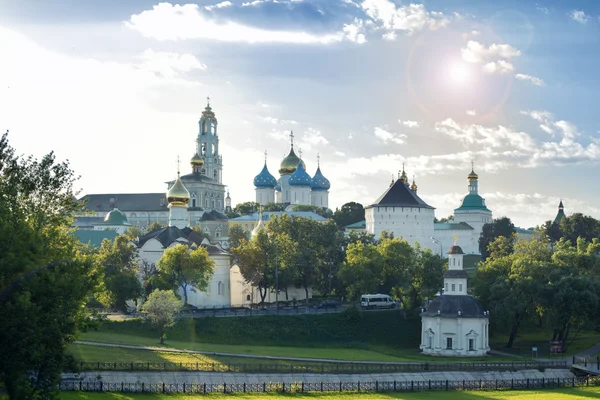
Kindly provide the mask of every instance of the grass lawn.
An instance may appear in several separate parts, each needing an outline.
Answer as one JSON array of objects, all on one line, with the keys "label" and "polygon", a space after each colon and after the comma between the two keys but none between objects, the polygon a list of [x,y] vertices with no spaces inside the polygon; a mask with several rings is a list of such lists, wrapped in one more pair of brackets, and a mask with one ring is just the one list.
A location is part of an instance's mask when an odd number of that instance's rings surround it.
[{"label": "grass lawn", "polygon": [[586,388],[574,388],[538,391],[474,391],[470,392],[456,391],[409,392],[405,393],[347,393],[282,394],[278,393],[260,394],[229,394],[221,395],[217,394],[203,395],[189,395],[135,394],[102,393],[68,392],[62,392],[59,399],[66,400],[175,400],[202,399],[221,400],[225,399],[258,400],[284,398],[303,400],[315,399],[334,400],[378,400],[393,399],[416,400],[452,400],[456,399],[473,400],[496,399],[527,400],[571,400],[595,398],[600,398],[600,387],[588,387]]},{"label": "grass lawn", "polygon": [[545,358],[562,358],[576,354],[589,348],[600,342],[600,333],[592,331],[581,331],[576,337],[572,344],[571,338],[567,347],[567,351],[565,354],[553,355],[549,354],[549,341],[552,336],[552,332],[541,328],[525,330],[519,334],[513,344],[513,348],[506,348],[504,347],[508,341],[508,335],[496,334],[490,338],[491,347],[497,350],[527,357],[531,357],[531,347],[538,347],[538,357]]},{"label": "grass lawn", "polygon": [[[185,341],[167,340],[165,344],[161,346],[158,340],[147,337],[108,332],[88,331],[82,335],[81,340],[109,343],[192,350],[244,354],[266,356],[316,358],[354,361],[411,362],[431,362],[516,361],[517,359],[491,356],[474,358],[442,358],[423,355],[416,349],[405,349],[379,345],[373,345],[368,348],[344,348],[328,347],[322,348],[306,347],[263,346],[202,343],[191,341]],[[149,351],[99,347],[95,350],[86,351],[87,345],[73,345],[72,353],[80,361],[125,361],[139,362],[170,361],[164,358],[166,354],[171,358],[177,357],[163,353],[145,356],[144,353],[160,353]],[[200,356],[207,362],[214,362],[249,363],[257,363],[266,361],[216,356]],[[182,359],[178,359],[174,362],[187,362]],[[199,358],[189,362],[201,362]],[[136,357],[132,361],[126,357]],[[182,355],[181,357],[188,357],[193,355]],[[95,360],[94,356],[101,357]]]}]

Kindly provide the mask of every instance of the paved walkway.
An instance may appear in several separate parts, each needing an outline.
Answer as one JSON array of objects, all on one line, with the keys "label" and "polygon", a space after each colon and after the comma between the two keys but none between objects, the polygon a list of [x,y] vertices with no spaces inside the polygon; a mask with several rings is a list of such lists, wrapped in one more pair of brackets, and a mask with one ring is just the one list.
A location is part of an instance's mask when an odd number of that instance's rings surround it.
[{"label": "paved walkway", "polygon": [[78,374],[63,374],[63,380],[101,381],[112,383],[187,383],[251,383],[274,382],[280,383],[305,382],[341,382],[408,381],[431,381],[492,380],[507,380],[571,378],[573,374],[567,369],[549,369],[543,372],[536,370],[526,370],[511,372],[467,372],[463,371],[443,372],[399,373],[367,374],[322,374],[300,373],[287,374],[277,373],[223,373],[201,372],[145,372],[95,371]]}]

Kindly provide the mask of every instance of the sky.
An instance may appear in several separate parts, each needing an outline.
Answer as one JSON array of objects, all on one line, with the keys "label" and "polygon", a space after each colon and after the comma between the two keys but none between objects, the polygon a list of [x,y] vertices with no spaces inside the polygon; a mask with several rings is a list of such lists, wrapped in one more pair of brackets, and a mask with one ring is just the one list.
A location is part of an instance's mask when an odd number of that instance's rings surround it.
[{"label": "sky", "polygon": [[[384,0],[264,0],[179,2],[96,0],[4,0],[0,2],[0,133],[9,130],[9,140],[19,153],[39,157],[53,150],[59,160],[68,159],[79,178],[80,194],[161,192],[177,173],[177,157],[187,161],[194,153],[199,118],[208,98],[219,121],[220,149],[224,164],[223,181],[228,187],[234,204],[255,199],[252,178],[262,170],[266,150],[268,168],[277,178],[280,160],[289,152],[289,133],[292,129],[309,173],[314,174],[319,156],[322,173],[331,181],[330,204],[332,210],[351,200],[368,206],[384,192],[402,167],[418,186],[418,194],[435,208],[438,219],[450,215],[467,192],[467,178],[472,162],[479,177],[479,190],[495,217],[508,216],[520,227],[533,227],[555,217],[560,198],[567,214],[580,212],[600,218],[598,167],[600,159],[600,2],[596,1],[429,0],[418,3]],[[182,173],[192,169],[184,162]]]}]

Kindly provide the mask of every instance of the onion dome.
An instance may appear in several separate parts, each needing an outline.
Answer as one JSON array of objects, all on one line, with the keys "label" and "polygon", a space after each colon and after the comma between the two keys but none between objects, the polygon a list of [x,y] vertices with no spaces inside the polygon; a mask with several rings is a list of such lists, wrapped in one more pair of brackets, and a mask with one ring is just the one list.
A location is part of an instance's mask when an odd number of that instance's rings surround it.
[{"label": "onion dome", "polygon": [[418,187],[415,182],[414,176],[413,175],[413,180],[411,185],[410,188],[412,191],[417,192]]},{"label": "onion dome", "polygon": [[468,176],[468,180],[471,181],[476,181],[478,179],[478,175],[475,173],[473,169],[472,170]]},{"label": "onion dome", "polygon": [[280,165],[279,173],[282,175],[289,175],[295,172],[300,163],[305,171],[306,170],[306,166],[304,162],[295,154],[294,149],[292,144],[290,152],[282,161]]},{"label": "onion dome", "polygon": [[195,153],[195,154],[190,161],[192,167],[201,167],[204,163],[204,158],[202,157],[197,153]]},{"label": "onion dome", "polygon": [[455,244],[455,245],[452,246],[447,253],[448,254],[465,254],[461,248],[461,247]]},{"label": "onion dome", "polygon": [[297,166],[295,171],[290,177],[288,182],[290,186],[312,186],[313,182],[311,177],[306,173],[305,168],[302,161],[300,161]]},{"label": "onion dome", "polygon": [[313,178],[312,179],[312,190],[317,191],[326,191],[330,189],[330,184],[329,180],[322,175],[321,171],[319,166]]},{"label": "onion dome", "polygon": [[261,172],[254,178],[254,186],[257,188],[273,188],[277,185],[277,181],[274,176],[272,176],[268,170],[266,162]]},{"label": "onion dome", "polygon": [[167,200],[170,205],[176,205],[183,206],[188,204],[190,200],[190,194],[183,184],[178,173],[177,179],[171,188],[167,192]]},{"label": "onion dome", "polygon": [[404,164],[403,162],[403,166],[401,174],[398,179],[406,185],[408,186],[408,178],[404,169]]},{"label": "onion dome", "polygon": [[265,224],[263,223],[262,214],[261,212],[260,214],[258,223],[256,226],[252,231],[251,234],[251,236],[256,236],[259,231],[265,228]]},{"label": "onion dome", "polygon": [[119,210],[116,208],[106,214],[104,221],[104,224],[111,225],[123,225],[127,223],[127,219],[124,213]]}]

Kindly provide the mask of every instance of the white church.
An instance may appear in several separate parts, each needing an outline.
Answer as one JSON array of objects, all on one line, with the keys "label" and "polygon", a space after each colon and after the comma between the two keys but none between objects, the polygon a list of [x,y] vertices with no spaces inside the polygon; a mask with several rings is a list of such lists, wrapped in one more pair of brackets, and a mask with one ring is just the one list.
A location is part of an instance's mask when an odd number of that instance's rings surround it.
[{"label": "white church", "polygon": [[460,207],[455,209],[453,221],[442,223],[434,223],[434,212],[435,208],[429,205],[417,195],[418,188],[414,180],[411,185],[403,168],[397,179],[392,181],[388,189],[372,204],[365,207],[366,231],[379,238],[383,231],[393,233],[395,237],[401,237],[413,245],[418,242],[423,247],[430,248],[434,253],[439,251],[442,256],[442,249],[451,247],[456,238],[461,244],[466,254],[479,254],[479,239],[484,224],[492,222],[492,211],[487,208],[485,201],[478,193],[478,176],[473,170],[467,175],[468,185],[468,193],[463,199]]},{"label": "white church", "polygon": [[464,253],[461,248],[455,244],[448,250],[448,269],[444,274],[444,286],[443,293],[435,298],[421,313],[422,322],[420,350],[427,354],[445,356],[483,356],[490,350],[489,341],[489,315],[473,297],[467,294],[467,275],[463,268],[463,259]]}]

